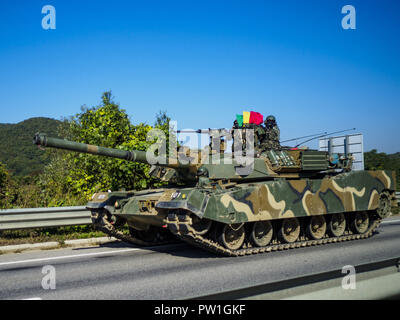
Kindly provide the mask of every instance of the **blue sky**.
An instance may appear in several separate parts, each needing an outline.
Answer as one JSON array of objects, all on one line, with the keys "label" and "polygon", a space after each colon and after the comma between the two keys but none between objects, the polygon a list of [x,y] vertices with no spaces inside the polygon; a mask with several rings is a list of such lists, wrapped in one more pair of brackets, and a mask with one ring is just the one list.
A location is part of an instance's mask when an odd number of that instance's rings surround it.
[{"label": "blue sky", "polygon": [[[0,65],[1,123],[16,123],[30,117],[44,116],[59,119],[79,113],[81,105],[98,105],[103,91],[112,90],[115,99],[129,114],[133,123],[145,122],[153,124],[156,113],[165,109],[171,118],[178,121],[179,128],[209,128],[230,127],[237,113],[244,111],[257,111],[265,115],[273,114],[277,117],[283,139],[326,131],[330,132],[354,127],[364,135],[365,150],[375,149],[390,153],[400,151],[400,1],[336,1],[332,0],[308,1],[207,1],[155,1],[112,1],[2,0],[0,14]],[[343,30],[341,8],[348,3],[356,8],[356,30]],[[41,25],[43,16],[41,12],[43,5],[53,5],[56,10],[56,30],[44,30]]]}]

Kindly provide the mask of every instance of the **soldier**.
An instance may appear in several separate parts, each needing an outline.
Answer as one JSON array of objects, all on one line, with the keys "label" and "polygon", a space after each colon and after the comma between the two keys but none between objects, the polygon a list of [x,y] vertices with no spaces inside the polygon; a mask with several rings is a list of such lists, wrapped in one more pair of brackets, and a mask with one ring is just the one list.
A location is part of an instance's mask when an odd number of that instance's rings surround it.
[{"label": "soldier", "polygon": [[255,148],[258,149],[262,141],[263,137],[265,131],[261,124],[259,125],[254,125],[254,138]]},{"label": "soldier", "polygon": [[281,148],[279,140],[280,140],[280,131],[276,123],[276,120],[274,116],[270,115],[265,119],[264,124],[265,124],[264,133],[261,138],[260,145],[260,149],[264,151],[264,150],[271,149],[277,149],[279,150]]},{"label": "soldier", "polygon": [[[241,150],[240,144],[242,144],[242,148],[243,146],[243,141],[242,134],[242,130],[238,130],[242,128],[240,128],[237,120],[235,120],[233,124],[233,126],[231,130],[231,134],[233,141],[232,148],[232,152]],[[236,136],[237,139],[235,139],[235,131],[237,135]]]},{"label": "soldier", "polygon": [[[242,151],[246,150],[246,129],[250,129],[254,130],[254,146],[255,150],[260,150],[260,143],[262,138],[264,134],[264,129],[262,125],[252,124],[245,124],[241,126],[240,128],[237,120],[235,120],[233,124],[233,126],[231,130],[231,133],[233,140],[232,151],[234,151],[236,145],[237,151],[240,150],[239,145],[240,141],[242,144]],[[234,133],[236,129],[238,139],[234,139],[235,138]]]}]

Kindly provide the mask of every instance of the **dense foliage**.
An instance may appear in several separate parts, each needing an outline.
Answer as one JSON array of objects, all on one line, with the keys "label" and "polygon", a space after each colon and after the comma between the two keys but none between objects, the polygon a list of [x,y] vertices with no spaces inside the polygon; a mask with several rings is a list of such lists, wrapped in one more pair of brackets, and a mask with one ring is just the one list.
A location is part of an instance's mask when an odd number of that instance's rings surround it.
[{"label": "dense foliage", "polygon": [[[71,140],[79,142],[126,150],[139,150],[146,151],[154,141],[146,141],[147,134],[153,127],[143,122],[133,126],[125,111],[112,101],[110,92],[106,92],[102,98],[103,102],[100,106],[91,108],[83,108],[81,113],[72,118],[69,124],[68,133]],[[66,182],[74,193],[83,194],[87,197],[100,190],[119,190],[124,189],[129,190],[146,188],[155,186],[158,182],[149,176],[149,165],[111,158],[102,157],[85,154],[64,153],[61,160],[69,167],[69,173],[66,178]],[[165,122],[170,121],[166,115],[161,122],[156,124],[161,128],[165,128]]]}]

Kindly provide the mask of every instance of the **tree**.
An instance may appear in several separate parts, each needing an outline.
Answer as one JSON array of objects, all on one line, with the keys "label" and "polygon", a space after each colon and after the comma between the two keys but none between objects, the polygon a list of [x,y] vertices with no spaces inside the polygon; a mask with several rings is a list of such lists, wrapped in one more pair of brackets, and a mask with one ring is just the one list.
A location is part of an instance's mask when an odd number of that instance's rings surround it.
[{"label": "tree", "polygon": [[[123,160],[92,155],[63,151],[55,151],[54,161],[46,168],[45,173],[44,185],[53,183],[53,190],[69,190],[88,199],[94,192],[110,190],[138,190],[150,187],[159,186],[160,182],[149,176],[149,165],[141,163],[130,162]],[[98,106],[90,108],[82,107],[82,111],[63,124],[64,136],[73,141],[126,150],[140,150],[145,151],[154,141],[146,141],[147,134],[153,127],[144,123],[133,125],[124,109],[114,102],[110,91],[102,94],[102,103]],[[156,125],[168,134],[169,119],[165,112],[157,115]]]}]

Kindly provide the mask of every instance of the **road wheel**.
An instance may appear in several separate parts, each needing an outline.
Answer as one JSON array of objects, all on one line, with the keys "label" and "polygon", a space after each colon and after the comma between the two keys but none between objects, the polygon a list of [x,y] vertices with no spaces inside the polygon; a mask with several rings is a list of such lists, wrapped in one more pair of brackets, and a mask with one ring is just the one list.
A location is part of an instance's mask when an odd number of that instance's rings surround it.
[{"label": "road wheel", "polygon": [[354,215],[352,222],[353,231],[356,233],[360,234],[364,234],[368,229],[369,225],[369,217],[367,213],[365,212],[356,212]]},{"label": "road wheel", "polygon": [[342,236],[344,234],[346,227],[346,221],[345,217],[343,213],[337,213],[332,215],[329,221],[328,226],[328,232],[329,232],[331,236],[338,237]]},{"label": "road wheel", "polygon": [[278,234],[281,240],[287,243],[291,243],[295,242],[298,238],[300,234],[300,224],[298,219],[296,218],[289,218],[287,219],[283,219],[281,227]]},{"label": "road wheel", "polygon": [[323,238],[327,229],[325,217],[321,215],[317,215],[319,216],[313,216],[311,217],[307,226],[307,232],[310,237],[315,240],[319,240]]},{"label": "road wheel", "polygon": [[271,241],[273,237],[273,229],[272,225],[270,221],[261,221],[253,223],[253,227],[250,236],[251,241],[257,246],[260,247],[267,246]]},{"label": "road wheel", "polygon": [[219,243],[229,250],[237,250],[243,245],[245,237],[245,232],[244,225],[242,224],[233,224],[231,225],[224,225],[222,228],[221,234],[219,236]]},{"label": "road wheel", "polygon": [[212,223],[212,220],[206,219],[207,218],[201,219],[193,214],[192,219],[192,226],[195,231],[197,235],[203,235],[209,231],[211,227]]}]

